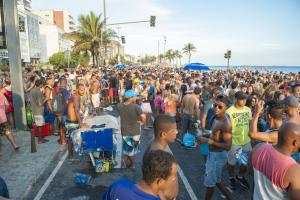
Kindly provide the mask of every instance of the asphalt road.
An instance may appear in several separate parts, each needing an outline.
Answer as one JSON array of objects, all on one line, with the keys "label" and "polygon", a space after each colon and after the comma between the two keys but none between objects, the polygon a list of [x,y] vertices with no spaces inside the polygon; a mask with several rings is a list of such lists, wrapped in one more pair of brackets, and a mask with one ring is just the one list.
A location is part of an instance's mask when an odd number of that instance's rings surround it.
[{"label": "asphalt road", "polygon": [[[125,169],[113,169],[108,173],[96,174],[88,156],[76,157],[76,160],[70,161],[67,158],[63,163],[51,181],[48,180],[49,186],[41,188],[45,183],[64,155],[59,153],[54,159],[51,165],[47,167],[46,171],[38,180],[31,190],[29,194],[25,199],[28,200],[34,200],[39,191],[46,189],[40,199],[45,200],[85,200],[99,200],[110,184],[119,179],[125,177],[137,182],[141,179],[141,171],[139,170],[135,173]],[[179,164],[184,177],[180,176],[179,181],[180,192],[177,198],[179,200],[186,200],[193,199],[193,194],[197,197],[194,199],[204,199],[205,192],[205,188],[203,185],[203,180],[205,172],[205,166],[199,152],[199,148],[193,149],[187,149],[178,143],[175,143],[169,146]],[[145,148],[153,137],[153,131],[142,132],[141,147],[142,152],[137,157],[137,169],[139,169],[141,165],[141,159]],[[76,173],[83,173],[92,176],[92,179],[89,185],[81,186],[76,185],[73,180]],[[244,191],[239,187],[233,192],[233,199],[250,199],[250,191]],[[213,199],[222,199],[217,188]],[[227,172],[226,168],[224,168],[224,179],[228,186]],[[251,176],[247,176],[248,180],[250,180]],[[183,182],[184,178],[188,182]]]}]

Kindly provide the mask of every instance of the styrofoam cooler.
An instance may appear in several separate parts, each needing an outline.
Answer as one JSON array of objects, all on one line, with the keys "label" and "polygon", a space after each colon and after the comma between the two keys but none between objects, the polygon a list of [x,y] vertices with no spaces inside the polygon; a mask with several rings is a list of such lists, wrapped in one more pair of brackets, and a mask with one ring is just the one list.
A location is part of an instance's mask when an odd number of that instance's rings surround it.
[{"label": "styrofoam cooler", "polygon": [[113,151],[115,150],[113,142],[113,130],[110,128],[105,128],[107,129],[95,130],[90,130],[81,132],[83,153],[84,152],[87,153],[99,151]]}]

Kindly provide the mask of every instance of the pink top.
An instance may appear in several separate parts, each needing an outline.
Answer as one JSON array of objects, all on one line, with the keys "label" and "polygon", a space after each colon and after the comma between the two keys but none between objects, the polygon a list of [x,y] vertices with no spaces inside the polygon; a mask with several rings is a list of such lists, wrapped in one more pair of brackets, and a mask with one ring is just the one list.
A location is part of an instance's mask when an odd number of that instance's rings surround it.
[{"label": "pink top", "polygon": [[5,96],[1,93],[0,94],[0,124],[7,122],[6,113],[5,106],[5,102],[7,101]]},{"label": "pink top", "polygon": [[252,156],[252,163],[254,170],[254,199],[270,199],[274,200],[281,199],[286,199],[287,195],[287,191],[288,185],[284,185],[284,179],[286,174],[288,170],[292,165],[297,164],[291,157],[283,154],[278,151],[270,144],[263,144],[255,150]]}]

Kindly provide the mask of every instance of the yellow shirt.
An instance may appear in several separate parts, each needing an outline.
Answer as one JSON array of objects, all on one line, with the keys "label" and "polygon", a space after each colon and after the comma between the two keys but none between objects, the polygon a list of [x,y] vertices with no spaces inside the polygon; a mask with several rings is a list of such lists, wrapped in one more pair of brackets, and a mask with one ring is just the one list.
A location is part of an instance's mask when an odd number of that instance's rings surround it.
[{"label": "yellow shirt", "polygon": [[237,109],[234,105],[227,109],[226,113],[229,115],[231,121],[232,129],[232,144],[237,145],[244,145],[250,142],[250,139],[248,135],[250,130],[249,127],[250,121],[252,120],[252,116],[251,109],[245,106],[243,109]]}]

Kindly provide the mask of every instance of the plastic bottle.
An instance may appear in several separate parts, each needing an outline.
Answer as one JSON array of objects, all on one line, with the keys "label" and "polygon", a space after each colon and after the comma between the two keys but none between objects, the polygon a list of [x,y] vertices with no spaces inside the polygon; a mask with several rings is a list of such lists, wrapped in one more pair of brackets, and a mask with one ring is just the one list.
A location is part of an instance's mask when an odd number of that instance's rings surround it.
[{"label": "plastic bottle", "polygon": [[241,147],[237,149],[235,153],[235,159],[241,164],[246,166],[248,163],[248,157],[246,152],[245,152]]}]

